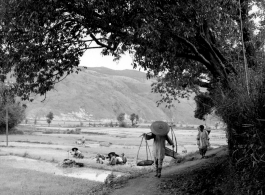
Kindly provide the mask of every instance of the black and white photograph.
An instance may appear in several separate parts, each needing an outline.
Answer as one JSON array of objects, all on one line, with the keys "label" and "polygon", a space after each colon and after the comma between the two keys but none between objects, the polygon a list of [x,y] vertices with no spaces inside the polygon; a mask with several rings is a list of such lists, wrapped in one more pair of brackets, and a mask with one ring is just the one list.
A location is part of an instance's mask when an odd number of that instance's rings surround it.
[{"label": "black and white photograph", "polygon": [[0,195],[265,195],[265,0],[0,0]]}]

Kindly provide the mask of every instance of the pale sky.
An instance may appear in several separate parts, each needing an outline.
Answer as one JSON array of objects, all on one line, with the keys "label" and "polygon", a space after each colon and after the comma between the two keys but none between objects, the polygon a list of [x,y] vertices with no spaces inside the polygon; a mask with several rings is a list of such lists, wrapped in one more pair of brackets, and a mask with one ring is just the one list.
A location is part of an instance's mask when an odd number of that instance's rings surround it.
[{"label": "pale sky", "polygon": [[111,56],[102,56],[101,51],[103,49],[90,49],[89,51],[88,49],[80,59],[80,66],[95,67],[105,67],[116,70],[133,69],[132,64],[131,66],[132,61],[132,57],[128,54],[123,56],[122,57],[119,61],[115,62],[112,60],[115,59]]}]

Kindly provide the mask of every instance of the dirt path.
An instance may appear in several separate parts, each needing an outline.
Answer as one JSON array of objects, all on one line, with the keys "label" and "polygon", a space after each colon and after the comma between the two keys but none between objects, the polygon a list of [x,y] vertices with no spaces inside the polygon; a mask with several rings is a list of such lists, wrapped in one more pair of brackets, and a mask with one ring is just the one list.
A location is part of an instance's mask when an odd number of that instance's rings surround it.
[{"label": "dirt path", "polygon": [[206,165],[211,158],[217,156],[221,156],[226,154],[226,147],[222,147],[222,148],[215,149],[207,152],[207,158],[205,159],[200,159],[200,155],[196,155],[190,158],[190,160],[186,162],[168,167],[164,168],[162,171],[162,177],[159,179],[155,177],[154,176],[154,172],[151,173],[134,179],[129,180],[127,184],[122,188],[118,189],[116,189],[110,194],[113,195],[125,195],[123,194],[130,195],[154,195],[165,194],[164,192],[162,193],[159,188],[159,185],[164,182],[171,179],[176,175],[184,171],[187,172],[191,171],[190,172],[198,167],[200,167]]}]

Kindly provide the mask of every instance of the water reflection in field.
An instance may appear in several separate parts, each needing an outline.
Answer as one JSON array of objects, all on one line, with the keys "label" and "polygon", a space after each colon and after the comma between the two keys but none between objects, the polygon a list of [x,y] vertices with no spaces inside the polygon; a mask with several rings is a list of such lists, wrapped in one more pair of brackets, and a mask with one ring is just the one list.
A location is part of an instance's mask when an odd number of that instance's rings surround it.
[{"label": "water reflection in field", "polygon": [[[50,163],[42,161],[31,159],[15,156],[0,156],[0,161],[13,168],[21,169],[25,169],[37,171],[60,176],[72,177],[81,179],[85,179],[100,182],[104,182],[108,175],[112,173],[111,171],[102,170],[89,168],[85,167],[81,168],[63,168],[58,166],[54,163]],[[124,173],[114,172],[115,175],[118,176],[124,175]]]}]

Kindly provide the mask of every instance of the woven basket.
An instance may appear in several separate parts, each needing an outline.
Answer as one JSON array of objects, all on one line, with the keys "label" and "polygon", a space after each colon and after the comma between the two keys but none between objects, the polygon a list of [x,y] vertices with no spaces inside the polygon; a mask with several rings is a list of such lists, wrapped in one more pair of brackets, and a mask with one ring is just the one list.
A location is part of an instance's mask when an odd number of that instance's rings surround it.
[{"label": "woven basket", "polygon": [[150,166],[154,164],[154,161],[152,160],[144,160],[139,162],[138,161],[137,166]]},{"label": "woven basket", "polygon": [[173,158],[177,158],[178,153],[177,153],[171,149],[170,149],[166,147],[165,148],[165,155],[168,156],[169,156]]}]

